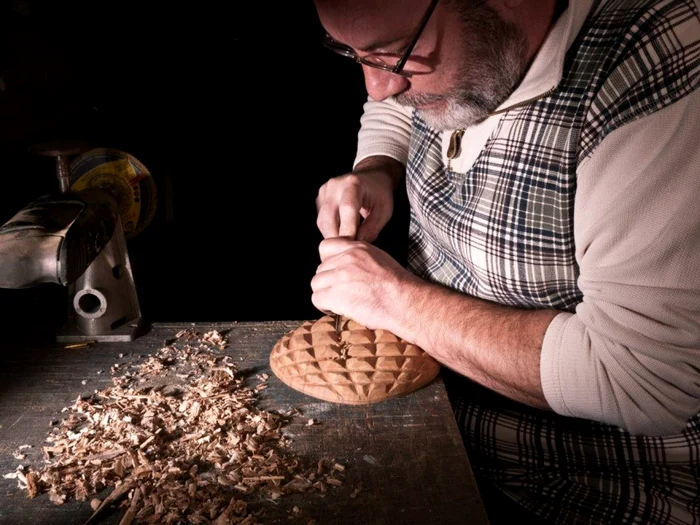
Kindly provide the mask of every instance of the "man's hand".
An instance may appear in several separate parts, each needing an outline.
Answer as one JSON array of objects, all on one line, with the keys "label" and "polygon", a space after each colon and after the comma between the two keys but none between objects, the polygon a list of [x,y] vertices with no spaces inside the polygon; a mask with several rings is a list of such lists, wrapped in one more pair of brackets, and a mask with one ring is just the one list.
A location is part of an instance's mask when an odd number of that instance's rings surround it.
[{"label": "man's hand", "polygon": [[342,238],[331,238],[321,242],[319,249],[322,262],[312,280],[312,302],[319,310],[339,313],[371,329],[385,329],[406,340],[418,345],[441,363],[481,384],[514,400],[548,410],[540,379],[540,350],[546,328],[558,312],[554,310],[527,310],[491,303],[421,279],[402,267],[389,255],[370,243]]},{"label": "man's hand", "polygon": [[396,327],[401,321],[395,316],[402,310],[396,306],[408,304],[412,286],[420,280],[404,268],[388,254],[375,246],[363,241],[355,241],[345,238],[332,238],[322,241],[319,247],[321,262],[311,282],[313,292],[312,302],[320,311],[331,311],[346,316],[371,329],[382,328],[390,330]]},{"label": "man's hand", "polygon": [[360,162],[352,173],[330,179],[320,188],[316,201],[317,213],[317,225],[324,238],[343,237],[369,242],[373,242],[391,217],[393,212],[393,192],[403,171],[403,166],[395,160],[385,157],[371,157]]}]

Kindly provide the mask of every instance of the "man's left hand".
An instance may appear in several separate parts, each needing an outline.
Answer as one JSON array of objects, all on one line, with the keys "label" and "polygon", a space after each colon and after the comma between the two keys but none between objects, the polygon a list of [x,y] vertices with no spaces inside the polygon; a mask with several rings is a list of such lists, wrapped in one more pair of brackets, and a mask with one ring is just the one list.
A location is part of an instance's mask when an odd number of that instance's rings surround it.
[{"label": "man's left hand", "polygon": [[401,324],[401,313],[406,311],[405,305],[410,304],[411,291],[421,281],[402,266],[386,252],[369,243],[340,237],[324,239],[319,246],[321,262],[311,282],[313,303],[320,311],[331,311],[352,319],[370,329],[382,328],[392,331]]}]

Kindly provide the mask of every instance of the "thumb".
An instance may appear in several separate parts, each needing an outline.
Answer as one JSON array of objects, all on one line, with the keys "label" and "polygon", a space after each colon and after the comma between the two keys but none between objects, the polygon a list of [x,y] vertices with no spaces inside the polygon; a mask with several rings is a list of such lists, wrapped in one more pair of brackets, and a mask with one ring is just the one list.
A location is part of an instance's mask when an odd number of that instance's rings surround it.
[{"label": "thumb", "polygon": [[388,213],[383,212],[383,210],[375,208],[362,223],[359,227],[357,235],[357,240],[364,241],[370,243],[374,242],[388,221],[391,215]]}]

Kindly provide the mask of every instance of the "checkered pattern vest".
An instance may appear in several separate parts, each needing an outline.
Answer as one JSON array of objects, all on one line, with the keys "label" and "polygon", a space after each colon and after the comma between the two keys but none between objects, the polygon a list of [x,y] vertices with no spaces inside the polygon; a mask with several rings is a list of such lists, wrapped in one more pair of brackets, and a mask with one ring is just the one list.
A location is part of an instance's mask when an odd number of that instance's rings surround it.
[{"label": "checkered pattern vest", "polygon": [[504,113],[469,172],[465,173],[448,172],[441,159],[441,136],[415,114],[406,179],[410,208],[408,267],[422,277],[486,300],[526,308],[551,308],[572,311],[583,298],[577,285],[578,267],[575,258],[573,216],[577,166],[590,155],[607,135],[621,126],[666,107],[699,86],[698,47],[684,47],[673,34],[674,28],[698,12],[693,0],[613,0],[595,2],[586,21],[566,56],[562,81],[553,94]]}]

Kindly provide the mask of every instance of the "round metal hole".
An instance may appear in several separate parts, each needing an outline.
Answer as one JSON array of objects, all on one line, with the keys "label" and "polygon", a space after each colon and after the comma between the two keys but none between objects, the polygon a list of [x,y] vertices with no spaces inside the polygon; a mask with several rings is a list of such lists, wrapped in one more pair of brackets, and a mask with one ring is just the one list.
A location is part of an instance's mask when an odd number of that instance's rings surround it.
[{"label": "round metal hole", "polygon": [[100,299],[96,296],[92,294],[86,294],[79,298],[78,304],[81,310],[89,314],[94,314],[99,310],[101,303]]},{"label": "round metal hole", "polygon": [[85,288],[76,293],[73,299],[73,306],[77,314],[85,318],[92,319],[96,319],[104,315],[107,309],[107,299],[103,293],[98,290],[91,288]]}]

